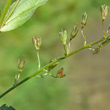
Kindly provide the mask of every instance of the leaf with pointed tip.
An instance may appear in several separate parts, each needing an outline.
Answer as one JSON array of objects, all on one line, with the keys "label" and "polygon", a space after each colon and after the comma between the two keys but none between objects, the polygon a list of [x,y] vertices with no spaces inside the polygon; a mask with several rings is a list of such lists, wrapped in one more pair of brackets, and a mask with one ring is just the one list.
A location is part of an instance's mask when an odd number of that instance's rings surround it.
[{"label": "leaf with pointed tip", "polygon": [[[6,22],[1,28],[0,31],[3,32],[4,32],[16,29],[17,28],[26,22],[33,14],[36,9],[40,6],[46,3],[48,1],[46,0],[20,0],[20,2],[18,4],[16,8],[12,14]],[[9,10],[11,10],[13,5],[15,4],[15,2],[10,6]]]}]

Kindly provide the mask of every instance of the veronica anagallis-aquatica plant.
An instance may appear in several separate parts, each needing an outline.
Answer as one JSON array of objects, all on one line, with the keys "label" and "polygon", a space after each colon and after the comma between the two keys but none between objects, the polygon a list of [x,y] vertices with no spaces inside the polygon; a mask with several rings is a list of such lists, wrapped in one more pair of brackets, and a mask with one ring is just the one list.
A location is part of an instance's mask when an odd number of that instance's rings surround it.
[{"label": "veronica anagallis-aquatica plant", "polygon": [[[19,59],[18,62],[18,72],[15,76],[14,82],[12,86],[10,88],[0,95],[0,99],[1,98],[22,84],[26,82],[30,79],[34,77],[39,77],[43,78],[47,75],[49,75],[53,77],[54,78],[62,78],[66,76],[64,73],[64,68],[62,67],[58,70],[57,71],[55,77],[51,72],[51,70],[55,68],[59,63],[61,61],[71,56],[80,51],[85,49],[89,49],[94,54],[98,54],[102,48],[103,47],[107,45],[110,41],[110,35],[108,35],[108,33],[110,29],[110,25],[109,25],[107,30],[104,29],[104,22],[108,14],[109,7],[108,6],[104,4],[105,5],[101,5],[100,9],[102,21],[102,30],[104,34],[99,40],[89,43],[86,42],[86,37],[84,33],[84,29],[87,23],[88,17],[87,13],[85,11],[83,15],[82,14],[81,26],[79,29],[76,25],[72,27],[74,28],[73,29],[69,36],[66,30],[61,30],[61,32],[59,32],[59,39],[61,40],[62,46],[64,50],[64,56],[63,56],[59,58],[58,57],[54,58],[47,63],[48,64],[42,67],[40,61],[40,57],[39,52],[41,48],[42,41],[41,37],[34,37],[32,38],[32,42],[35,48],[36,52],[38,66],[38,70],[30,75],[21,80],[20,79],[21,72],[23,72],[23,69],[25,65],[25,61],[23,59]],[[0,32],[5,32],[13,30],[24,24],[33,14],[36,9],[40,6],[45,4],[48,1],[46,0],[16,0],[13,4],[12,2],[11,4],[12,0],[7,0],[6,4],[1,15],[0,22]],[[70,45],[75,37],[76,37],[78,32],[81,32],[82,36],[84,39],[84,45],[81,47],[71,52],[70,51]],[[97,44],[98,44],[97,48],[93,48],[93,45]],[[45,72],[41,75],[38,74],[41,72],[43,71]]]}]

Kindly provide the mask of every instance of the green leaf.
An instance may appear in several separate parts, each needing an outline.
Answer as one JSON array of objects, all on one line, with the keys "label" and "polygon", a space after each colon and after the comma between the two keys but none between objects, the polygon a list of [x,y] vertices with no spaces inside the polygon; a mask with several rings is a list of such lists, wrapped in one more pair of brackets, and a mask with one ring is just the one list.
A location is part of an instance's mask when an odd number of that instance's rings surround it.
[{"label": "green leaf", "polygon": [[[16,8],[10,17],[6,22],[1,28],[0,31],[3,32],[9,31],[17,28],[26,22],[33,14],[36,9],[37,8],[42,5],[46,3],[48,1],[46,0],[20,0],[20,1],[17,6]],[[15,3],[15,1],[10,7],[8,12],[11,10]]]},{"label": "green leaf", "polygon": [[0,109],[1,110],[15,110],[12,106],[8,106],[10,107],[6,106],[6,104],[5,104],[1,106]]}]

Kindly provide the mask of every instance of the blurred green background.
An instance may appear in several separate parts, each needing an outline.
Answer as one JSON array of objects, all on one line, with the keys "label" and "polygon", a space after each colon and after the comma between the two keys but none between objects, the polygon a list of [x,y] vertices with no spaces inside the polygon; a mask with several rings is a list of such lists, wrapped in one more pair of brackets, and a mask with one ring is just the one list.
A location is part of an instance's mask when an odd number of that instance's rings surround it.
[{"label": "blurred green background", "polygon": [[[32,37],[38,36],[42,37],[42,41],[43,43],[41,47],[40,54],[41,62],[42,66],[48,63],[50,59],[57,57],[63,56],[63,48],[60,40],[58,34],[61,29],[66,29],[68,32],[68,37],[74,25],[78,25],[80,29],[81,15],[86,11],[89,17],[87,25],[84,30],[88,43],[99,39],[103,37],[103,34],[101,26],[100,5],[105,4],[110,5],[110,0],[49,0],[46,4],[36,10],[36,11],[29,21],[22,26],[12,31],[4,33],[0,33],[0,94],[6,90],[13,85],[15,75],[17,72],[17,60],[23,57],[25,60],[25,67],[21,75],[20,80],[24,78],[37,70],[37,65],[36,52],[33,46],[32,41]],[[39,78],[35,77],[20,86],[5,96],[0,100],[0,105],[5,104],[13,106],[17,110],[78,110],[109,110],[110,108],[110,64],[109,65],[110,59],[110,54],[109,49],[110,43],[105,47],[104,47],[98,55],[93,55],[92,52],[86,49],[82,51],[59,63],[59,64],[52,72],[54,75],[63,65],[66,77],[59,79],[55,79],[50,76],[46,76],[45,78]],[[79,31],[78,36],[72,41],[71,47],[71,51],[76,49],[83,45],[83,39]],[[105,22],[105,29],[107,29],[110,22],[110,13]],[[0,0],[0,4],[1,10],[5,3],[6,0]]]}]

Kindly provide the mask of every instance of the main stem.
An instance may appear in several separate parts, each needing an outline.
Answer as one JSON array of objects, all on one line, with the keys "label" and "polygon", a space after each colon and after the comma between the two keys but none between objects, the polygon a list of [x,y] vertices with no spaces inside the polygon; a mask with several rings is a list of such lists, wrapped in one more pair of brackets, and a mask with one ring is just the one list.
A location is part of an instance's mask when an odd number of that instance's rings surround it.
[{"label": "main stem", "polygon": [[63,57],[60,58],[56,60],[51,63],[48,64],[40,69],[36,72],[25,78],[19,82],[15,85],[14,85],[2,94],[0,95],[0,99],[1,98],[17,87],[19,86],[30,79],[35,76],[42,71],[47,68],[54,64],[63,60],[78,52],[86,48],[88,48],[103,41],[107,38],[109,38],[110,36],[109,34],[106,38],[103,38],[97,41],[93,42],[81,47],[78,49],[68,54],[67,56]]}]

